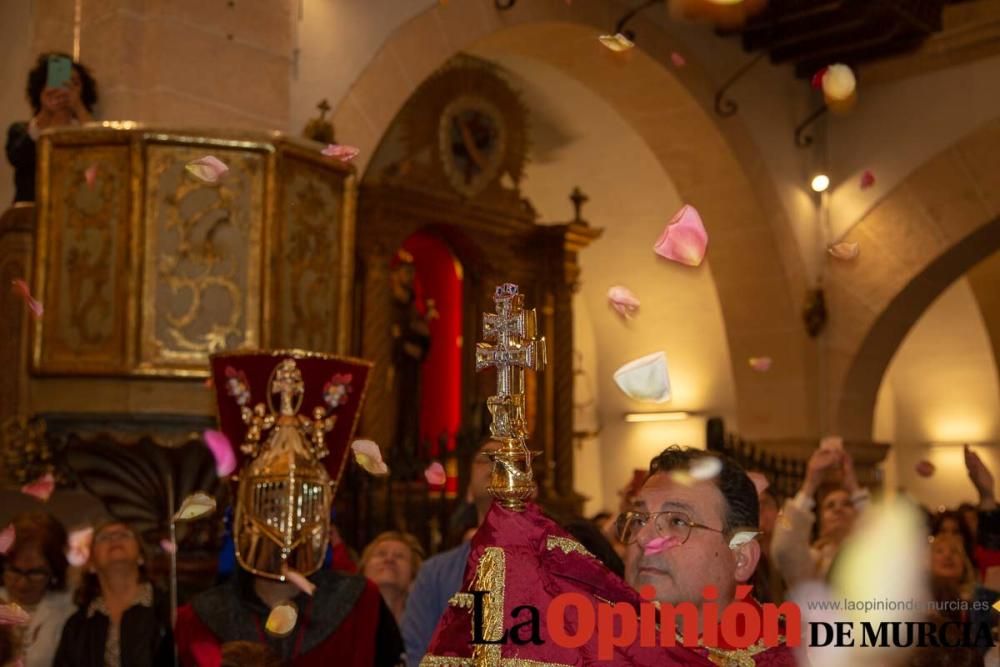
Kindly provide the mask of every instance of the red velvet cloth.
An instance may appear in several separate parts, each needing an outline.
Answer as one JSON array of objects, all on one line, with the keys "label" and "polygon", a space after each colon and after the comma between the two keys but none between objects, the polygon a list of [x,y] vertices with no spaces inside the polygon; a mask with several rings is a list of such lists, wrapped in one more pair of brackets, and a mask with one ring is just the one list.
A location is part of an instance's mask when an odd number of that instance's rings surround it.
[{"label": "red velvet cloth", "polygon": [[[290,667],[324,667],[334,664],[338,667],[371,667],[375,661],[375,641],[381,598],[377,588],[369,583],[353,610],[335,631],[316,647],[307,653],[297,656],[286,664]],[[180,664],[186,667],[220,667],[222,656],[222,644],[236,638],[222,638],[215,636],[198,617],[191,605],[184,605],[178,609],[174,632]],[[266,619],[256,619],[257,627],[262,628]],[[323,624],[323,619],[315,618],[310,622]]]},{"label": "red velvet cloth", "polygon": [[298,351],[254,351],[212,355],[211,365],[218,406],[220,428],[230,440],[241,463],[244,457],[238,448],[245,440],[247,428],[242,419],[241,407],[253,408],[258,404],[273,405],[276,412],[280,405],[280,396],[268,396],[268,382],[275,367],[285,358],[294,358],[302,376],[305,391],[298,414],[311,419],[315,406],[323,407],[328,415],[337,416],[332,430],[326,434],[325,442],[330,453],[323,461],[332,479],[337,482],[345,465],[350,444],[363,402],[372,363],[364,360]]},{"label": "red velvet cloth", "polygon": [[[550,537],[574,539],[541,513],[536,506],[530,505],[522,512],[511,511],[494,504],[473,540],[462,591],[473,589],[476,568],[489,547],[503,548],[505,563],[503,602],[505,631],[529,618],[524,611],[512,619],[512,610],[522,605],[531,605],[539,610],[542,645],[506,643],[500,647],[502,657],[572,665],[603,664],[653,666],[674,665],[707,667],[713,663],[694,650],[679,647],[665,648],[641,648],[637,643],[616,649],[610,662],[598,658],[597,632],[580,648],[565,648],[554,643],[546,623],[546,611],[553,598],[564,593],[580,593],[596,603],[601,599],[638,607],[640,599],[637,593],[595,558],[551,544]],[[440,621],[428,650],[430,656],[471,657],[472,609],[450,606]],[[572,632],[571,620],[567,620],[567,630]]]}]

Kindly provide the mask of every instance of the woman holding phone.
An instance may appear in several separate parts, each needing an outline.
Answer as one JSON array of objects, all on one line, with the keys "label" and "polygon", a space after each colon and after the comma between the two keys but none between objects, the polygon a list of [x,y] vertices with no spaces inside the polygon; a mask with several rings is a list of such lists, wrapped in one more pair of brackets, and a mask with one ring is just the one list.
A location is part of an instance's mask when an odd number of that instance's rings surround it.
[{"label": "woman holding phone", "polygon": [[82,124],[93,120],[92,113],[97,100],[97,84],[87,68],[64,53],[46,53],[41,55],[28,75],[26,93],[34,114],[30,121],[13,123],[8,130],[6,146],[6,156],[14,169],[15,189],[14,201],[33,202],[35,198],[36,141],[40,131],[53,127]]}]

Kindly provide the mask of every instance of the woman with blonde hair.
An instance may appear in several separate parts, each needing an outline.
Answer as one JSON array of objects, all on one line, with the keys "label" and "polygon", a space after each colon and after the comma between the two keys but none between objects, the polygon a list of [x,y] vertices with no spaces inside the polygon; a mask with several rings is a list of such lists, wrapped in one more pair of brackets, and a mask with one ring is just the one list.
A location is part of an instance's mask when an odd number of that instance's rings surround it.
[{"label": "woman with blonde hair", "polygon": [[423,551],[418,541],[412,534],[396,531],[387,531],[380,534],[364,548],[359,562],[361,573],[377,585],[384,600],[398,624],[402,616],[410,588],[423,559]]},{"label": "woman with blonde hair", "polygon": [[172,667],[174,659],[169,602],[166,597],[154,588],[146,572],[144,552],[139,538],[129,526],[119,521],[108,521],[95,528],[86,572],[76,594],[78,610],[66,623],[53,665],[59,667]]}]

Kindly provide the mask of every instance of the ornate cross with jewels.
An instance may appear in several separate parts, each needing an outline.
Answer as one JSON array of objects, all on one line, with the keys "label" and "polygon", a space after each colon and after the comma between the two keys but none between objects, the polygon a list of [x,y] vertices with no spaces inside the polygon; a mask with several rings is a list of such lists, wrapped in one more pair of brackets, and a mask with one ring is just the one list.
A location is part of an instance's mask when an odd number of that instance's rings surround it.
[{"label": "ornate cross with jewels", "polygon": [[537,338],[537,322],[535,310],[524,310],[524,296],[518,292],[517,285],[507,283],[497,287],[494,295],[495,313],[485,313],[483,319],[485,342],[476,344],[476,371],[495,366],[497,370],[497,393],[486,401],[492,417],[491,435],[504,445],[494,454],[494,468],[489,491],[503,506],[515,510],[523,509],[525,500],[531,497],[534,490],[531,468],[531,454],[526,445],[524,369],[541,370],[546,366],[546,346],[544,338]]}]

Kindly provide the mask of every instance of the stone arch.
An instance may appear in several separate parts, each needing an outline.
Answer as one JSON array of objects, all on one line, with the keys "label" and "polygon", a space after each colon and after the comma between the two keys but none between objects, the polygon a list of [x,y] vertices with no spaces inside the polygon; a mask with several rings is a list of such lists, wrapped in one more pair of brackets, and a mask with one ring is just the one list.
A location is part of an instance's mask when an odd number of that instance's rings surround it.
[{"label": "stone arch", "polygon": [[[648,144],[683,198],[701,211],[710,235],[709,263],[722,309],[732,361],[741,432],[755,438],[813,434],[817,429],[814,377],[809,359],[813,349],[805,335],[798,312],[806,271],[775,190],[739,118],[717,123],[712,114],[710,84],[693,61],[680,76],[671,71],[671,41],[658,25],[640,16],[633,22],[637,31],[657,38],[648,40],[648,49],[632,51],[627,62],[613,61],[595,38],[614,24],[618,8],[601,0],[576,0],[571,8],[558,1],[518,3],[513,10],[498,13],[489,0],[471,0],[434,6],[402,25],[384,44],[338,106],[333,119],[339,133],[371,155],[404,102],[424,79],[459,50],[483,46],[540,60],[579,80],[606,99]],[[769,374],[754,373],[746,363],[748,356],[771,355],[776,363]]]},{"label": "stone arch", "polygon": [[828,274],[827,294],[830,313],[828,405],[835,416],[836,431],[849,438],[870,439],[877,393],[885,370],[906,333],[935,298],[974,265],[1000,249],[1000,117],[973,132],[914,171],[851,230],[844,239],[860,243],[862,253],[854,263],[833,263]]}]

